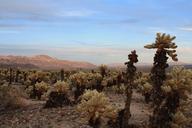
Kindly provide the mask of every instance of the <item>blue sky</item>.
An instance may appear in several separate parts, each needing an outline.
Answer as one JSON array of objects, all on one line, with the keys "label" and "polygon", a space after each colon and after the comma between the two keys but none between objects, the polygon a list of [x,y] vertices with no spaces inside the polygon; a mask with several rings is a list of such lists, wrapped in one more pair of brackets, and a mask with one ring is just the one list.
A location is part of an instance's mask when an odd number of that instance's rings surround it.
[{"label": "blue sky", "polygon": [[154,51],[142,48],[145,44],[154,42],[156,32],[164,32],[173,35],[177,37],[175,41],[179,47],[178,50],[178,57],[181,62],[192,63],[192,37],[192,1],[186,0],[116,0],[0,0],[0,55],[25,55],[30,56],[40,54],[45,54],[62,59],[88,61],[96,64],[107,63],[122,63],[127,60],[127,55],[131,50],[136,49],[139,55],[140,63],[150,63],[153,59]]}]

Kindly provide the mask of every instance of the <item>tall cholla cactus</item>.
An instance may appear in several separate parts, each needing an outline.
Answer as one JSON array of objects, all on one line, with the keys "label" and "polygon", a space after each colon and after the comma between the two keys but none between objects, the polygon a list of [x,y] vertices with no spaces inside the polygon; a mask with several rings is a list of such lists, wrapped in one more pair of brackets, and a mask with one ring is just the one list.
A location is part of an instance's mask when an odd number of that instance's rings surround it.
[{"label": "tall cholla cactus", "polygon": [[133,86],[134,80],[134,79],[136,72],[136,68],[133,64],[138,62],[138,55],[137,55],[135,50],[131,52],[132,53],[128,55],[128,57],[129,61],[124,64],[127,65],[126,76],[125,80],[126,88],[126,95],[125,108],[122,110],[123,114],[122,119],[119,119],[123,121],[120,121],[120,127],[123,128],[128,128],[129,126],[129,120],[131,116],[130,109],[131,102],[132,96],[133,91],[132,93]]},{"label": "tall cholla cactus", "polygon": [[61,81],[64,81],[64,69],[61,69],[60,73]]},{"label": "tall cholla cactus", "polygon": [[157,49],[154,59],[153,67],[151,71],[151,77],[152,83],[154,87],[153,86],[153,91],[152,95],[153,101],[155,105],[159,106],[163,98],[161,87],[163,83],[166,79],[166,74],[165,69],[169,66],[167,63],[168,58],[167,55],[171,57],[173,61],[178,61],[176,51],[177,46],[176,44],[172,42],[176,37],[175,36],[171,37],[170,35],[166,35],[164,32],[163,34],[157,33],[157,35],[155,43],[148,45],[144,46],[145,48],[150,49]]},{"label": "tall cholla cactus", "polygon": [[[170,124],[169,123],[172,119],[170,116],[170,114],[175,113],[171,110],[173,110],[173,108],[169,108],[173,105],[169,106],[171,102],[169,99],[171,98],[173,100],[177,100],[177,96],[173,98],[169,97],[168,99],[167,97],[163,91],[162,86],[166,80],[167,79],[166,74],[166,69],[169,65],[167,63],[168,58],[167,55],[171,57],[173,61],[178,61],[176,51],[177,46],[176,44],[172,42],[176,37],[172,37],[169,35],[157,33],[156,42],[151,45],[146,45],[145,48],[152,49],[157,49],[154,59],[154,63],[153,67],[151,71],[151,79],[153,87],[152,94],[152,99],[155,106],[155,108],[153,112],[153,116],[150,119],[150,121],[152,128],[170,128]],[[163,102],[166,100],[166,103]]]},{"label": "tall cholla cactus", "polygon": [[103,77],[107,75],[107,66],[103,64],[99,67],[100,72],[102,76]]},{"label": "tall cholla cactus", "polygon": [[78,105],[77,110],[82,113],[85,114],[89,121],[89,125],[93,127],[94,128],[98,128],[100,127],[101,119],[103,118],[107,118],[114,121],[116,120],[117,110],[112,106],[111,105],[108,98],[107,98],[103,92],[99,93],[98,91],[94,90],[86,90],[84,94],[82,95],[81,99],[81,103]]},{"label": "tall cholla cactus", "polygon": [[21,73],[19,69],[16,70],[15,82],[18,82],[19,80],[19,74]]},{"label": "tall cholla cactus", "polygon": [[11,67],[9,70],[9,85],[12,84],[13,74],[13,69]]}]

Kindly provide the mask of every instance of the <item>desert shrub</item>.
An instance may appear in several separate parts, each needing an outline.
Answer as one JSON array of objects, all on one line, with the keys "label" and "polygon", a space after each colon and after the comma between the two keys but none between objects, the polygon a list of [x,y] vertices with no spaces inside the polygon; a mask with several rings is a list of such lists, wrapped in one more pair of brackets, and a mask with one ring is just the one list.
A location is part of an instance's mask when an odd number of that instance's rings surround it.
[{"label": "desert shrub", "polygon": [[9,108],[13,109],[22,107],[26,105],[26,102],[25,104],[24,99],[22,93],[19,89],[12,86],[5,85],[1,85],[0,88],[0,107],[5,108]]},{"label": "desert shrub", "polygon": [[94,126],[92,127],[97,128],[99,127],[101,122],[101,118],[107,118],[115,121],[116,117],[117,110],[113,107],[111,105],[108,98],[106,97],[104,93],[99,93],[98,91],[94,90],[86,90],[84,94],[81,97],[81,101],[77,108],[78,111],[86,115],[87,120],[88,118],[89,124],[89,125]]},{"label": "desert shrub", "polygon": [[50,90],[48,95],[48,99],[45,105],[45,108],[56,107],[62,107],[64,105],[70,105],[71,103],[71,102],[68,97],[69,85],[67,82],[61,81],[57,81]]}]

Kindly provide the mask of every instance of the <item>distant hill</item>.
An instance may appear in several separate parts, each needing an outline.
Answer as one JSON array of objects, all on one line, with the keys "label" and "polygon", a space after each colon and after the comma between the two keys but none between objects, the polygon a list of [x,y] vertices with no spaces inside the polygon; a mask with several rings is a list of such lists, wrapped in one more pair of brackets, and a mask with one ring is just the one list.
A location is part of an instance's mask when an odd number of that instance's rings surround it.
[{"label": "distant hill", "polygon": [[52,69],[59,69],[63,68],[67,70],[83,68],[81,69],[91,69],[96,68],[96,65],[92,64],[88,62],[74,61],[64,60],[60,60],[56,58],[53,58],[49,56],[45,55],[40,55],[28,57],[29,56],[14,56],[11,55],[7,56],[0,56],[0,67],[17,67],[31,69],[31,68],[36,69],[47,69],[45,70]]}]

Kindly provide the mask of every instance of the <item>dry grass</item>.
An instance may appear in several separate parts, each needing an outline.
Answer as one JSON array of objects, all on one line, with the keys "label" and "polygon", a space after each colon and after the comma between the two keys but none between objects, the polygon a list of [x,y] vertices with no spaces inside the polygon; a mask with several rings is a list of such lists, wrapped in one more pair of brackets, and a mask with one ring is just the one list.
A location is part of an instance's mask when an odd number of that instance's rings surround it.
[{"label": "dry grass", "polygon": [[1,86],[0,87],[0,107],[4,109],[14,109],[26,106],[27,104],[26,100],[25,99],[24,95],[19,88],[11,86],[3,85]]}]

